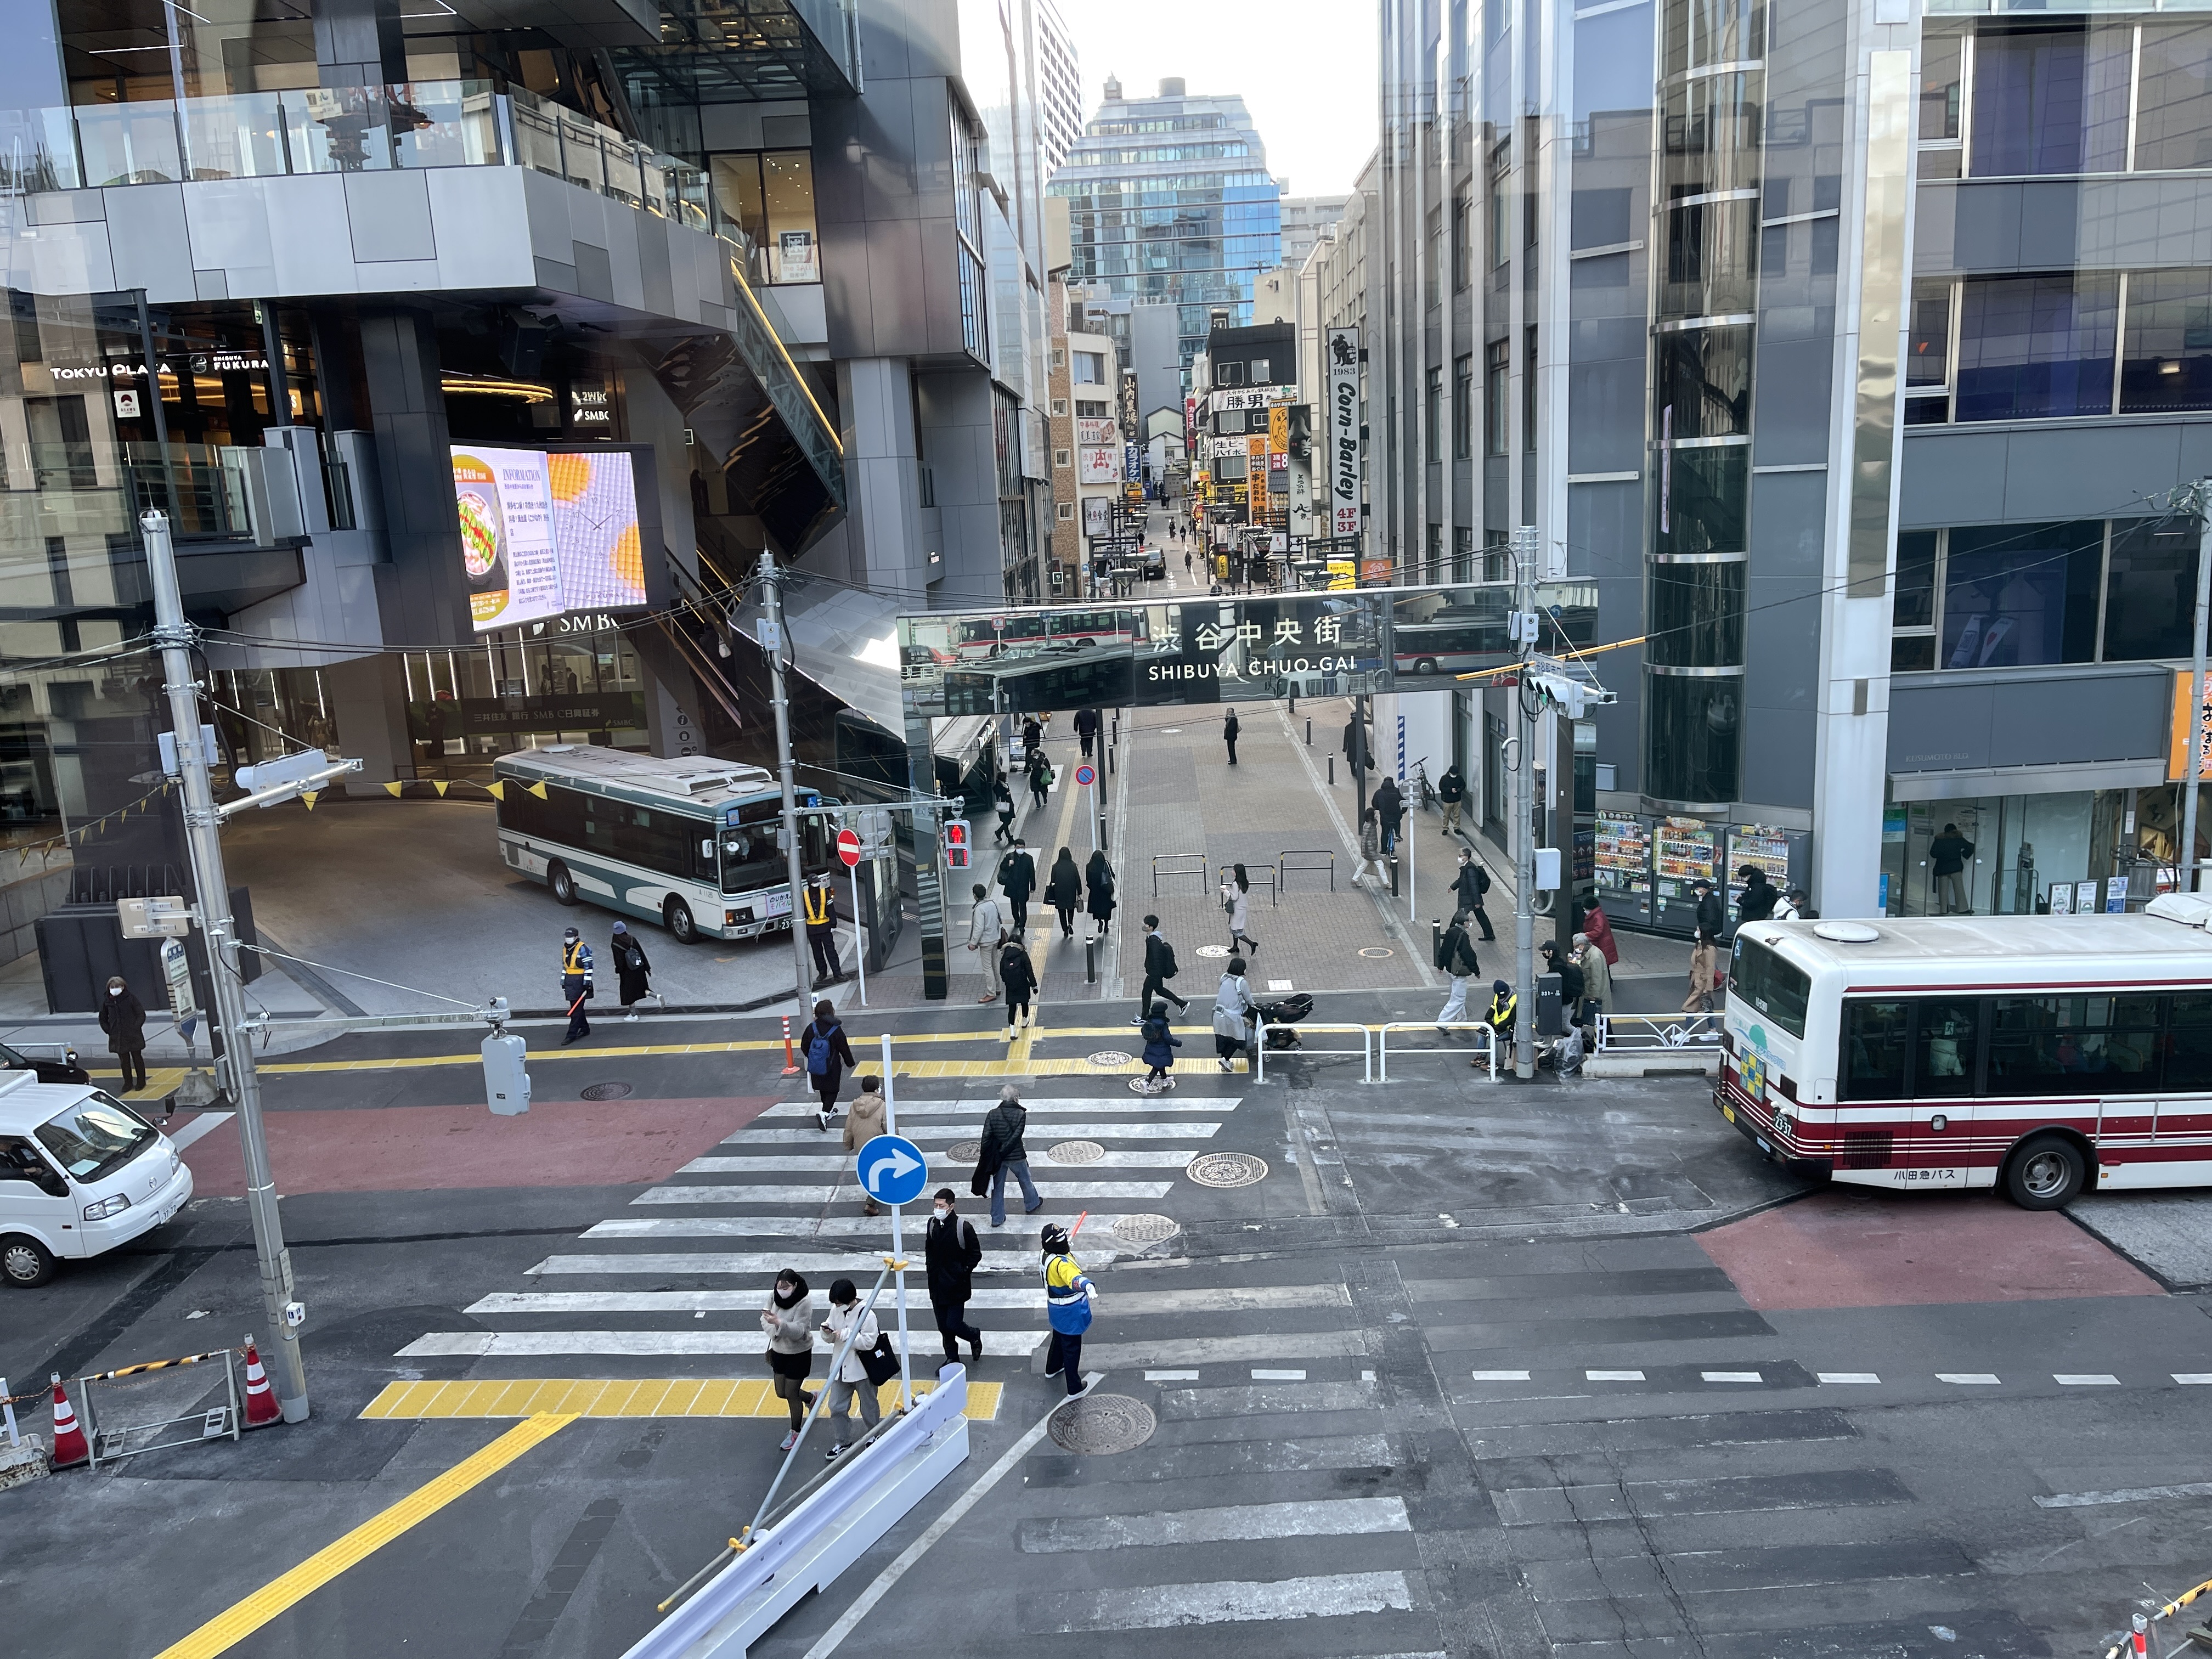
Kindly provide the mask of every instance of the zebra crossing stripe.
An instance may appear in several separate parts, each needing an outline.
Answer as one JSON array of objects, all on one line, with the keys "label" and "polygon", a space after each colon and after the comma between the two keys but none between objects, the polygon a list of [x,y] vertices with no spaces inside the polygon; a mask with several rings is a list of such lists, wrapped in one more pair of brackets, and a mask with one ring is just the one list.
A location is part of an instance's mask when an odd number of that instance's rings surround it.
[{"label": "zebra crossing stripe", "polygon": [[1048,1553],[1306,1537],[1341,1536],[1412,1531],[1404,1500],[1390,1497],[1274,1503],[1136,1514],[1047,1517],[1024,1522],[1018,1532],[1018,1547],[1026,1553]]}]

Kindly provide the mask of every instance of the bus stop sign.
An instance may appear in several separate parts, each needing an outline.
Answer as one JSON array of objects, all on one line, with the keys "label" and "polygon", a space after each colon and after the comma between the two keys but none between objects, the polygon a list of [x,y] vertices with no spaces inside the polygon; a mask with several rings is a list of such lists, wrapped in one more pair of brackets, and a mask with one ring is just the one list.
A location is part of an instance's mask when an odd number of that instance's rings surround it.
[{"label": "bus stop sign", "polygon": [[840,830],[836,842],[836,848],[839,857],[848,868],[856,867],[862,857],[861,841],[857,832],[850,829]]}]

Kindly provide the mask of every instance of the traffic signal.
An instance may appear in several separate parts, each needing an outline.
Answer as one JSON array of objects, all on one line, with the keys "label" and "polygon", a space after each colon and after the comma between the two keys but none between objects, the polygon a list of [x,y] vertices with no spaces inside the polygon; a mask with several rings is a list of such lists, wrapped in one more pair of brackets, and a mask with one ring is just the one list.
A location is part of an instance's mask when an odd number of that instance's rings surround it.
[{"label": "traffic signal", "polygon": [[969,821],[963,819],[950,819],[943,826],[943,838],[947,869],[965,870],[971,866],[971,848]]}]

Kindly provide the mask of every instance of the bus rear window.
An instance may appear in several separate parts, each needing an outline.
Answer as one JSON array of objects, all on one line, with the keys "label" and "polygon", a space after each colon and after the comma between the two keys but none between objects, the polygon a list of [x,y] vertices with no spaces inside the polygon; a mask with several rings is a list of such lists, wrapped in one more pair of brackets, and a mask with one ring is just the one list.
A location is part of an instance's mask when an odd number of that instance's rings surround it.
[{"label": "bus rear window", "polygon": [[1742,1004],[1794,1037],[1803,1037],[1809,987],[1808,975],[1771,949],[1739,935],[1735,944],[1729,992],[1731,1000]]}]

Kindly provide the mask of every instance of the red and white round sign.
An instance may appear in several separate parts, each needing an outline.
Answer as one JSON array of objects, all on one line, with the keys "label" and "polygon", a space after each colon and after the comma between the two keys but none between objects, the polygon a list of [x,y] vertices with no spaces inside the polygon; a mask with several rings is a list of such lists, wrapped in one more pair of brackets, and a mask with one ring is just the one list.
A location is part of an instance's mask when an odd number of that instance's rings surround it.
[{"label": "red and white round sign", "polygon": [[856,832],[849,828],[840,831],[836,842],[836,848],[839,857],[848,868],[856,867],[862,856],[861,842]]}]

